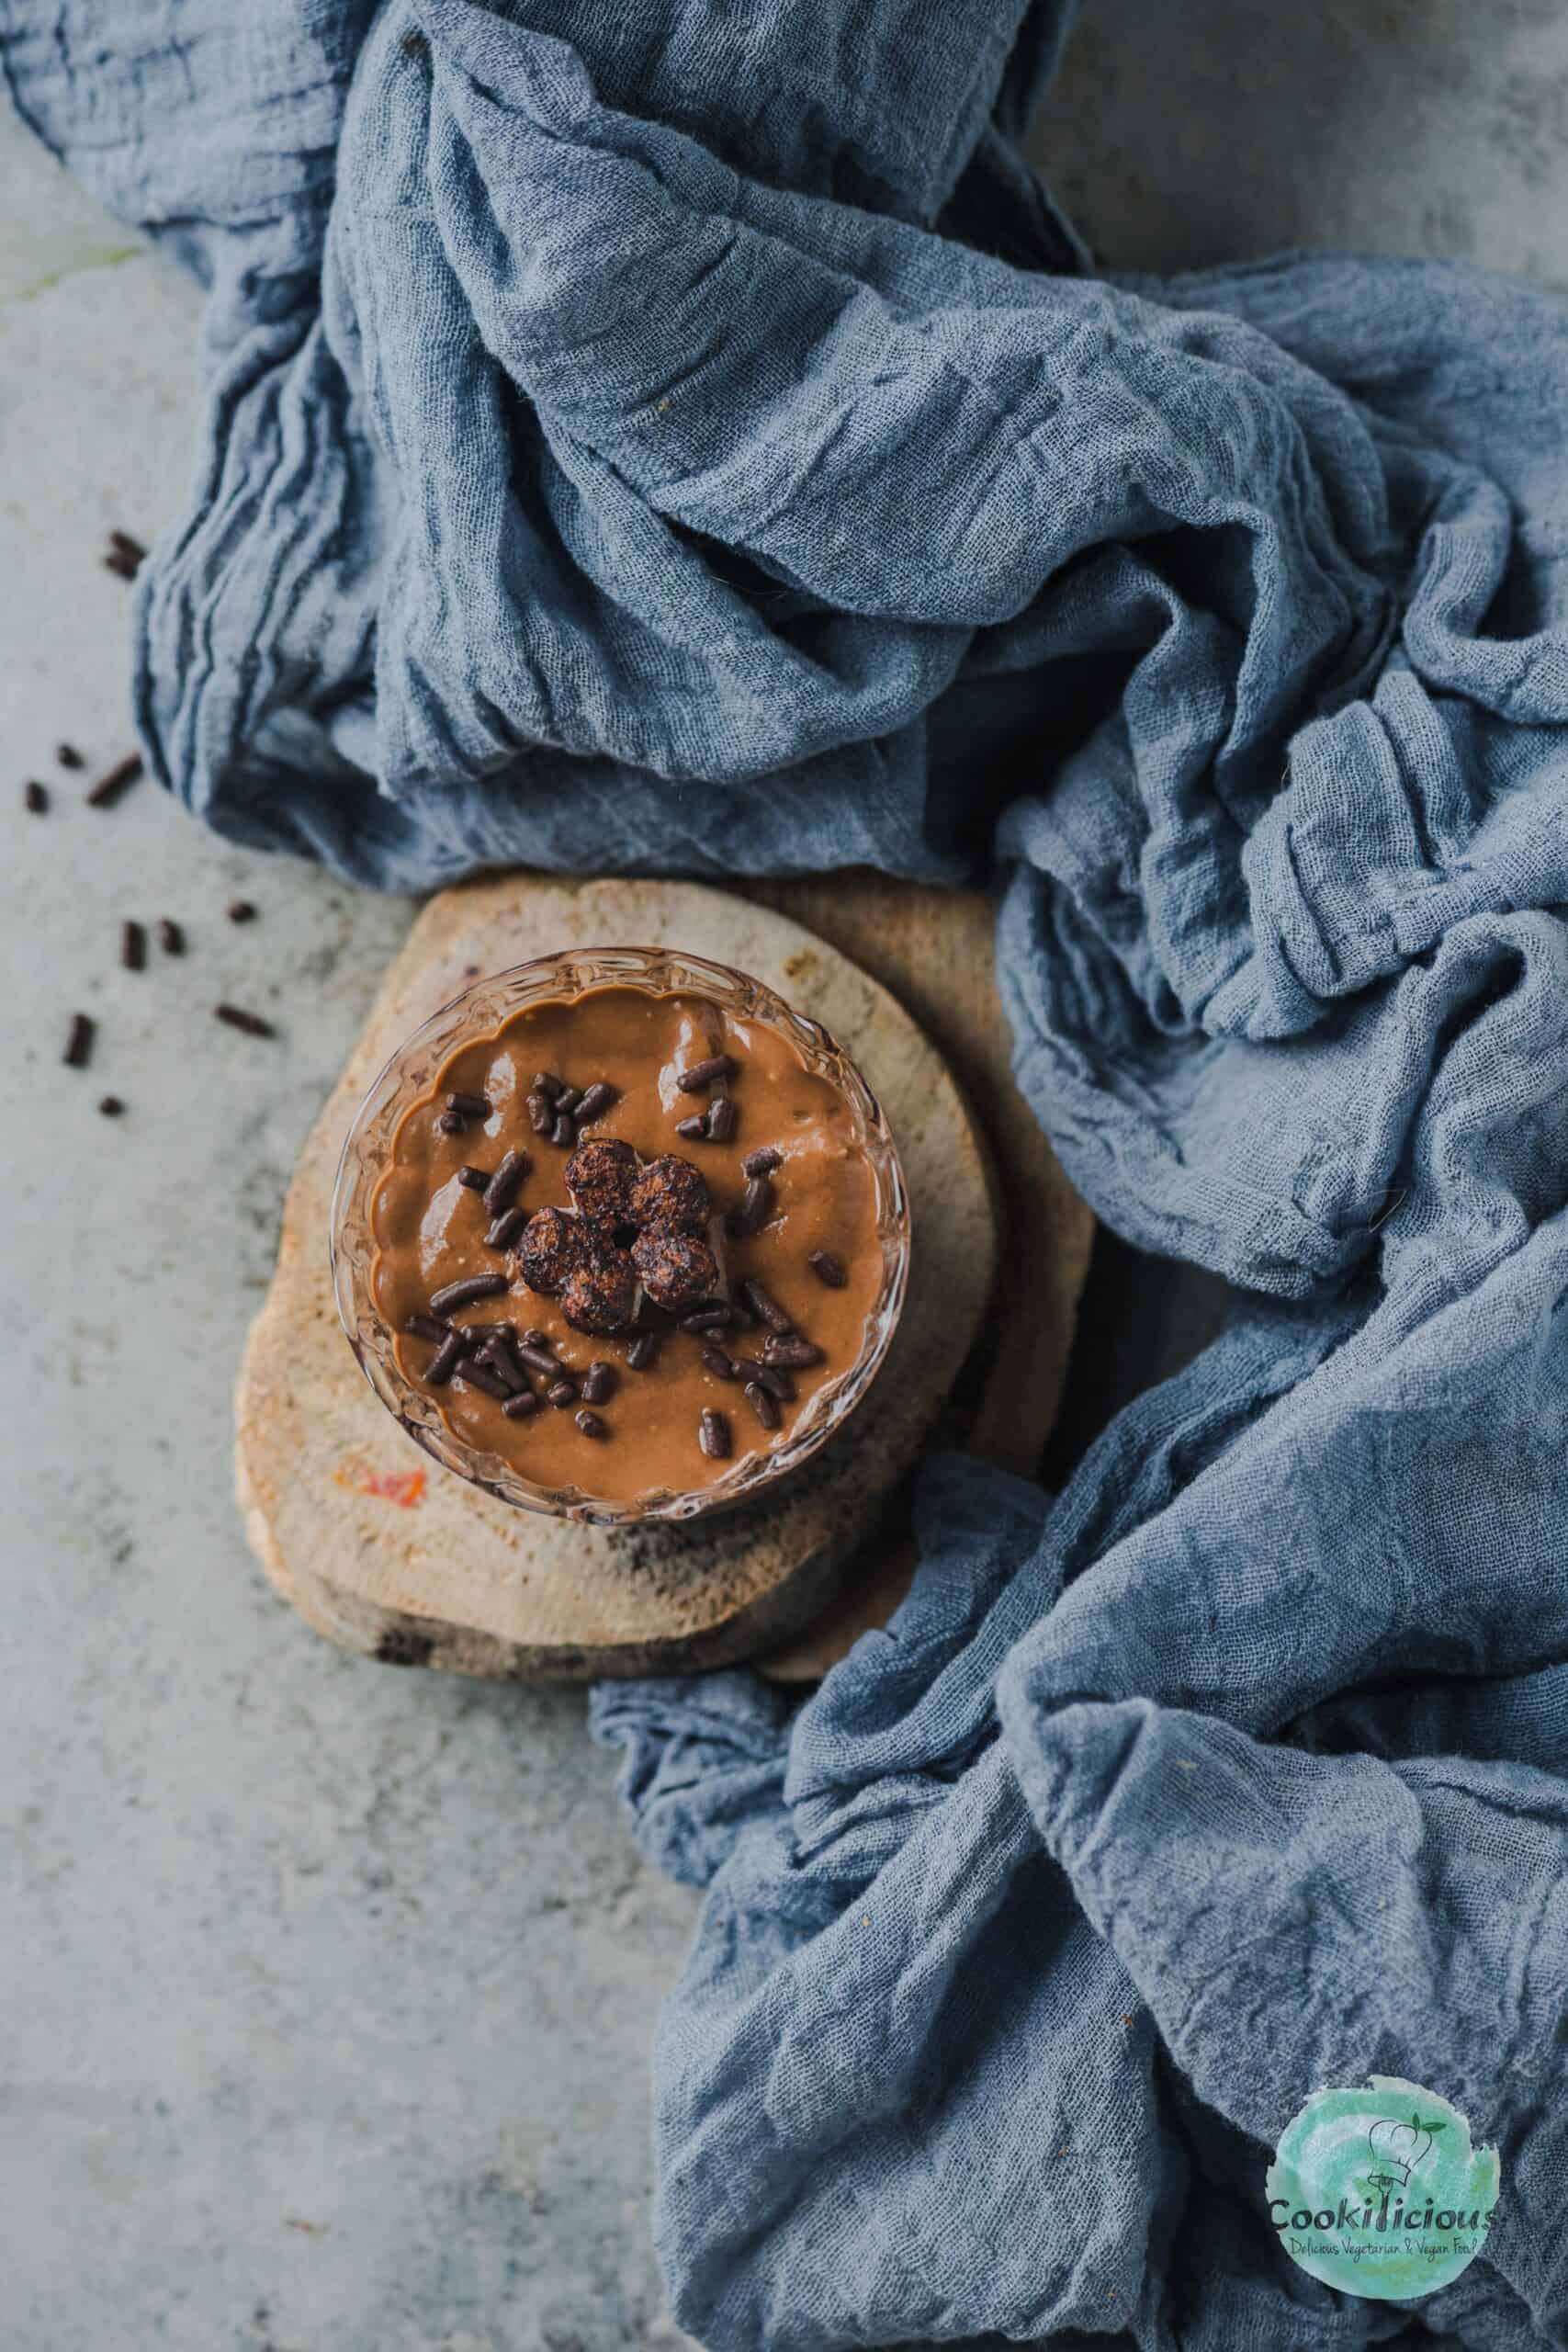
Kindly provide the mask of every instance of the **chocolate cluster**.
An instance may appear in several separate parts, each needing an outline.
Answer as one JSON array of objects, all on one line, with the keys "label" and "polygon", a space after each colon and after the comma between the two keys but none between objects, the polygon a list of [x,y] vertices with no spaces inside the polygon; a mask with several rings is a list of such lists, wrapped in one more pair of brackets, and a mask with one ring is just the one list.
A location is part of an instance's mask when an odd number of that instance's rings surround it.
[{"label": "chocolate cluster", "polygon": [[637,1277],[627,1253],[612,1243],[598,1248],[568,1277],[558,1295],[562,1314],[574,1328],[586,1333],[605,1334],[625,1330],[634,1320],[637,1304]]},{"label": "chocolate cluster", "polygon": [[613,1227],[637,1220],[633,1206],[640,1163],[631,1145],[618,1139],[596,1137],[579,1144],[565,1166],[564,1180],[581,1218]]},{"label": "chocolate cluster", "polygon": [[667,1155],[648,1163],[637,1176],[630,1197],[630,1219],[643,1231],[665,1228],[681,1233],[703,1233],[712,1214],[707,1185],[702,1173],[692,1162],[678,1155]]},{"label": "chocolate cluster", "polygon": [[631,1260],[649,1296],[659,1306],[677,1314],[715,1293],[719,1277],[716,1258],[705,1240],[694,1235],[660,1223],[640,1232],[632,1246]]},{"label": "chocolate cluster", "polygon": [[523,1230],[519,1250],[521,1268],[526,1286],[541,1295],[556,1295],[583,1261],[591,1238],[581,1221],[560,1208],[547,1207],[534,1214]]},{"label": "chocolate cluster", "polygon": [[565,1181],[576,1214],[554,1207],[538,1210],[521,1233],[519,1255],[524,1282],[538,1295],[558,1297],[565,1318],[577,1329],[599,1335],[624,1331],[634,1322],[638,1282],[655,1304],[676,1312],[712,1294],[719,1282],[717,1263],[703,1235],[711,1212],[706,1181],[691,1162],[671,1154],[642,1166],[630,1144],[607,1136],[580,1142],[566,1165]]}]

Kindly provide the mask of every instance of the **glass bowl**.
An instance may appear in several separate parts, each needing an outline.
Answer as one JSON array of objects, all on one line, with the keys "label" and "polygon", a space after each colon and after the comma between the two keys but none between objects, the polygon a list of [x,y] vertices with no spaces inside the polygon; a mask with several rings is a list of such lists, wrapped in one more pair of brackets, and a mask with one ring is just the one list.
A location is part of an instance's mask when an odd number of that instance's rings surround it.
[{"label": "glass bowl", "polygon": [[[796,1471],[841,1430],[868,1392],[888,1352],[904,1306],[910,1256],[910,1211],[897,1152],[874,1096],[853,1061],[820,1023],[798,1012],[759,979],[700,956],[660,948],[604,945],[539,957],[474,983],[426,1021],[389,1060],[358,1107],[343,1146],[330,1216],[331,1266],[336,1306],[347,1340],[377,1396],[417,1444],[442,1464],[509,1505],[610,1527],[691,1518],[753,1501]],[[406,1378],[373,1295],[374,1201],[402,1116],[432,1087],[449,1057],[468,1039],[489,1034],[522,1009],[546,1001],[570,1003],[589,992],[612,987],[706,999],[731,1019],[782,1034],[809,1070],[832,1085],[850,1110],[854,1136],[873,1176],[881,1281],[856,1361],[817,1391],[784,1442],[768,1453],[753,1454],[694,1490],[652,1490],[628,1502],[597,1497],[575,1485],[550,1486],[532,1479],[495,1452],[476,1446],[448,1428],[432,1394]]]}]

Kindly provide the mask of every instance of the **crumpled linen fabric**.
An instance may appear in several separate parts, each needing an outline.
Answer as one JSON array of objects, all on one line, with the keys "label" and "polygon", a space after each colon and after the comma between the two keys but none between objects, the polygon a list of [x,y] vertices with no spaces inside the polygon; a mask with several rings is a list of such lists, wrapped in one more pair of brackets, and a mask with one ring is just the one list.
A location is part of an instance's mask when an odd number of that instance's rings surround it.
[{"label": "crumpled linen fabric", "polygon": [[[1545,293],[1441,264],[1305,254],[1162,284],[1093,279],[1015,145],[1068,14],[1012,0],[668,0],[220,6],[218,0],[0,0],[6,82],[20,112],[92,187],[202,274],[207,410],[189,509],[158,542],[136,592],[136,714],[154,773],[231,838],[315,854],[356,879],[412,888],[496,862],[725,874],[866,862],[932,879],[1003,869],[998,957],[1022,1087],[1099,1214],[1138,1243],[1215,1268],[1253,1296],[1233,1331],[1111,1427],[1058,1498],[960,1458],[927,1465],[912,1595],[797,1709],[746,1675],[604,1689],[592,1703],[646,1852],[707,1894],[655,2052],[656,2231],[677,2319],[711,2349],[1121,2342],[1156,2352],[1430,2343],[1490,2351],[1568,2344],[1568,313]],[[1412,2306],[1339,2296],[1292,2267],[1266,2225],[1264,2163],[1308,2091],[1378,2071],[1430,2085],[1501,2152],[1503,2199],[1483,2253],[1456,2283]]]}]

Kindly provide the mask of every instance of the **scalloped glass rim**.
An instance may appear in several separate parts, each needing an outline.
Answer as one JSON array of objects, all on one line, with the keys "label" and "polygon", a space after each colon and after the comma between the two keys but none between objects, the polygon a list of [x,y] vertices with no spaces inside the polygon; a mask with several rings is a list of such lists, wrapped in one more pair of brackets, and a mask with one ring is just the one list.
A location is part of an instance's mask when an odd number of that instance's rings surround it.
[{"label": "scalloped glass rim", "polygon": [[[443,1005],[390,1056],[359,1104],[342,1147],[330,1215],[330,1262],[334,1297],[344,1334],[374,1393],[412,1439],[444,1466],[515,1507],[603,1526],[695,1517],[751,1501],[798,1468],[840,1431],[867,1393],[888,1351],[905,1302],[910,1254],[910,1212],[902,1168],[879,1105],[854,1062],[819,1023],[796,1012],[762,981],[698,956],[662,948],[609,946],[571,950],[537,957],[475,982]],[[789,1036],[809,1069],[829,1080],[848,1102],[874,1180],[884,1274],[859,1358],[842,1375],[822,1386],[782,1447],[743,1462],[698,1490],[660,1489],[628,1503],[594,1497],[575,1485],[551,1487],[528,1479],[501,1455],[468,1443],[448,1430],[433,1397],[404,1377],[369,1287],[375,1252],[370,1210],[397,1127],[406,1110],[429,1088],[454,1048],[534,1002],[573,1000],[607,986],[626,986],[656,995],[692,993],[716,1001],[732,1017],[775,1029]]]}]

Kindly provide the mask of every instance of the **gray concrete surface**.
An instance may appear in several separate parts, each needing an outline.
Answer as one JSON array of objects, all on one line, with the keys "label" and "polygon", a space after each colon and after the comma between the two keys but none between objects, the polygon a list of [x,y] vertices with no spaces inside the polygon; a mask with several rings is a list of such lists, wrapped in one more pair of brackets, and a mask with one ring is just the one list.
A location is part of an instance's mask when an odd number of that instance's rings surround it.
[{"label": "gray concrete surface", "polygon": [[[671,2344],[648,2235],[647,2048],[659,2000],[681,1959],[693,1904],[639,1865],[615,1815],[609,1760],[587,1746],[581,1696],[467,1685],[345,1660],[275,1600],[243,1545],[231,1499],[230,1391],[243,1333],[268,1277],[287,1174],[412,910],[341,891],[317,872],[223,849],[146,784],[102,814],[52,757],[65,735],[100,769],[125,749],[125,589],[98,560],[111,524],[149,538],[178,505],[190,462],[191,307],[183,288],[125,246],[7,123],[0,130],[8,300],[0,304],[0,916],[11,1012],[0,1047],[0,1546],[6,1597],[0,1644],[0,2347],[19,2352],[572,2352]],[[119,922],[164,914],[186,925],[189,953],[133,976],[117,966]],[[78,1006],[100,1023],[92,1068],[60,1068],[66,1022]],[[210,1017],[224,997],[274,1019],[276,1042],[239,1038]],[[21,813],[26,776],[49,784],[51,814]],[[242,893],[261,910],[248,928],[224,918]],[[130,1105],[117,1123],[94,1109],[111,1089]],[[39,220],[38,270],[19,222]]]},{"label": "gray concrete surface", "polygon": [[[0,924],[12,1010],[1,1045],[0,1540],[7,1600],[0,1636],[0,2346],[6,2352],[589,2352],[679,2342],[662,2314],[646,2228],[646,2044],[660,1996],[680,1960],[692,1905],[637,1864],[574,1698],[461,1686],[341,1659],[272,1600],[243,1545],[230,1498],[229,1389],[245,1322],[266,1279],[288,1164],[409,918],[404,905],[350,897],[317,874],[225,851],[145,787],[101,816],[51,761],[62,734],[102,765],[124,749],[124,590],[97,563],[110,525],[151,536],[179,503],[191,431],[190,301],[4,121],[0,167]],[[1568,284],[1568,17],[1555,1],[1309,1],[1285,13],[1255,0],[1092,6],[1038,143],[1108,263],[1167,266],[1304,242],[1455,251]],[[116,967],[119,920],[168,913],[188,927],[190,956],[132,976]],[[98,1058],[85,1076],[58,1067],[67,1016],[78,1005],[100,1019]],[[276,1043],[237,1039],[209,1018],[220,996],[255,1006],[279,1023]],[[20,813],[27,775],[51,785],[48,819]],[[262,917],[241,931],[222,912],[243,891]],[[130,1105],[118,1124],[92,1108],[111,1089]]]},{"label": "gray concrete surface", "polygon": [[1179,270],[1304,245],[1443,254],[1525,273],[1568,289],[1568,9],[1556,0],[1085,0],[1080,21],[1036,127],[1034,153],[1105,267]]}]

